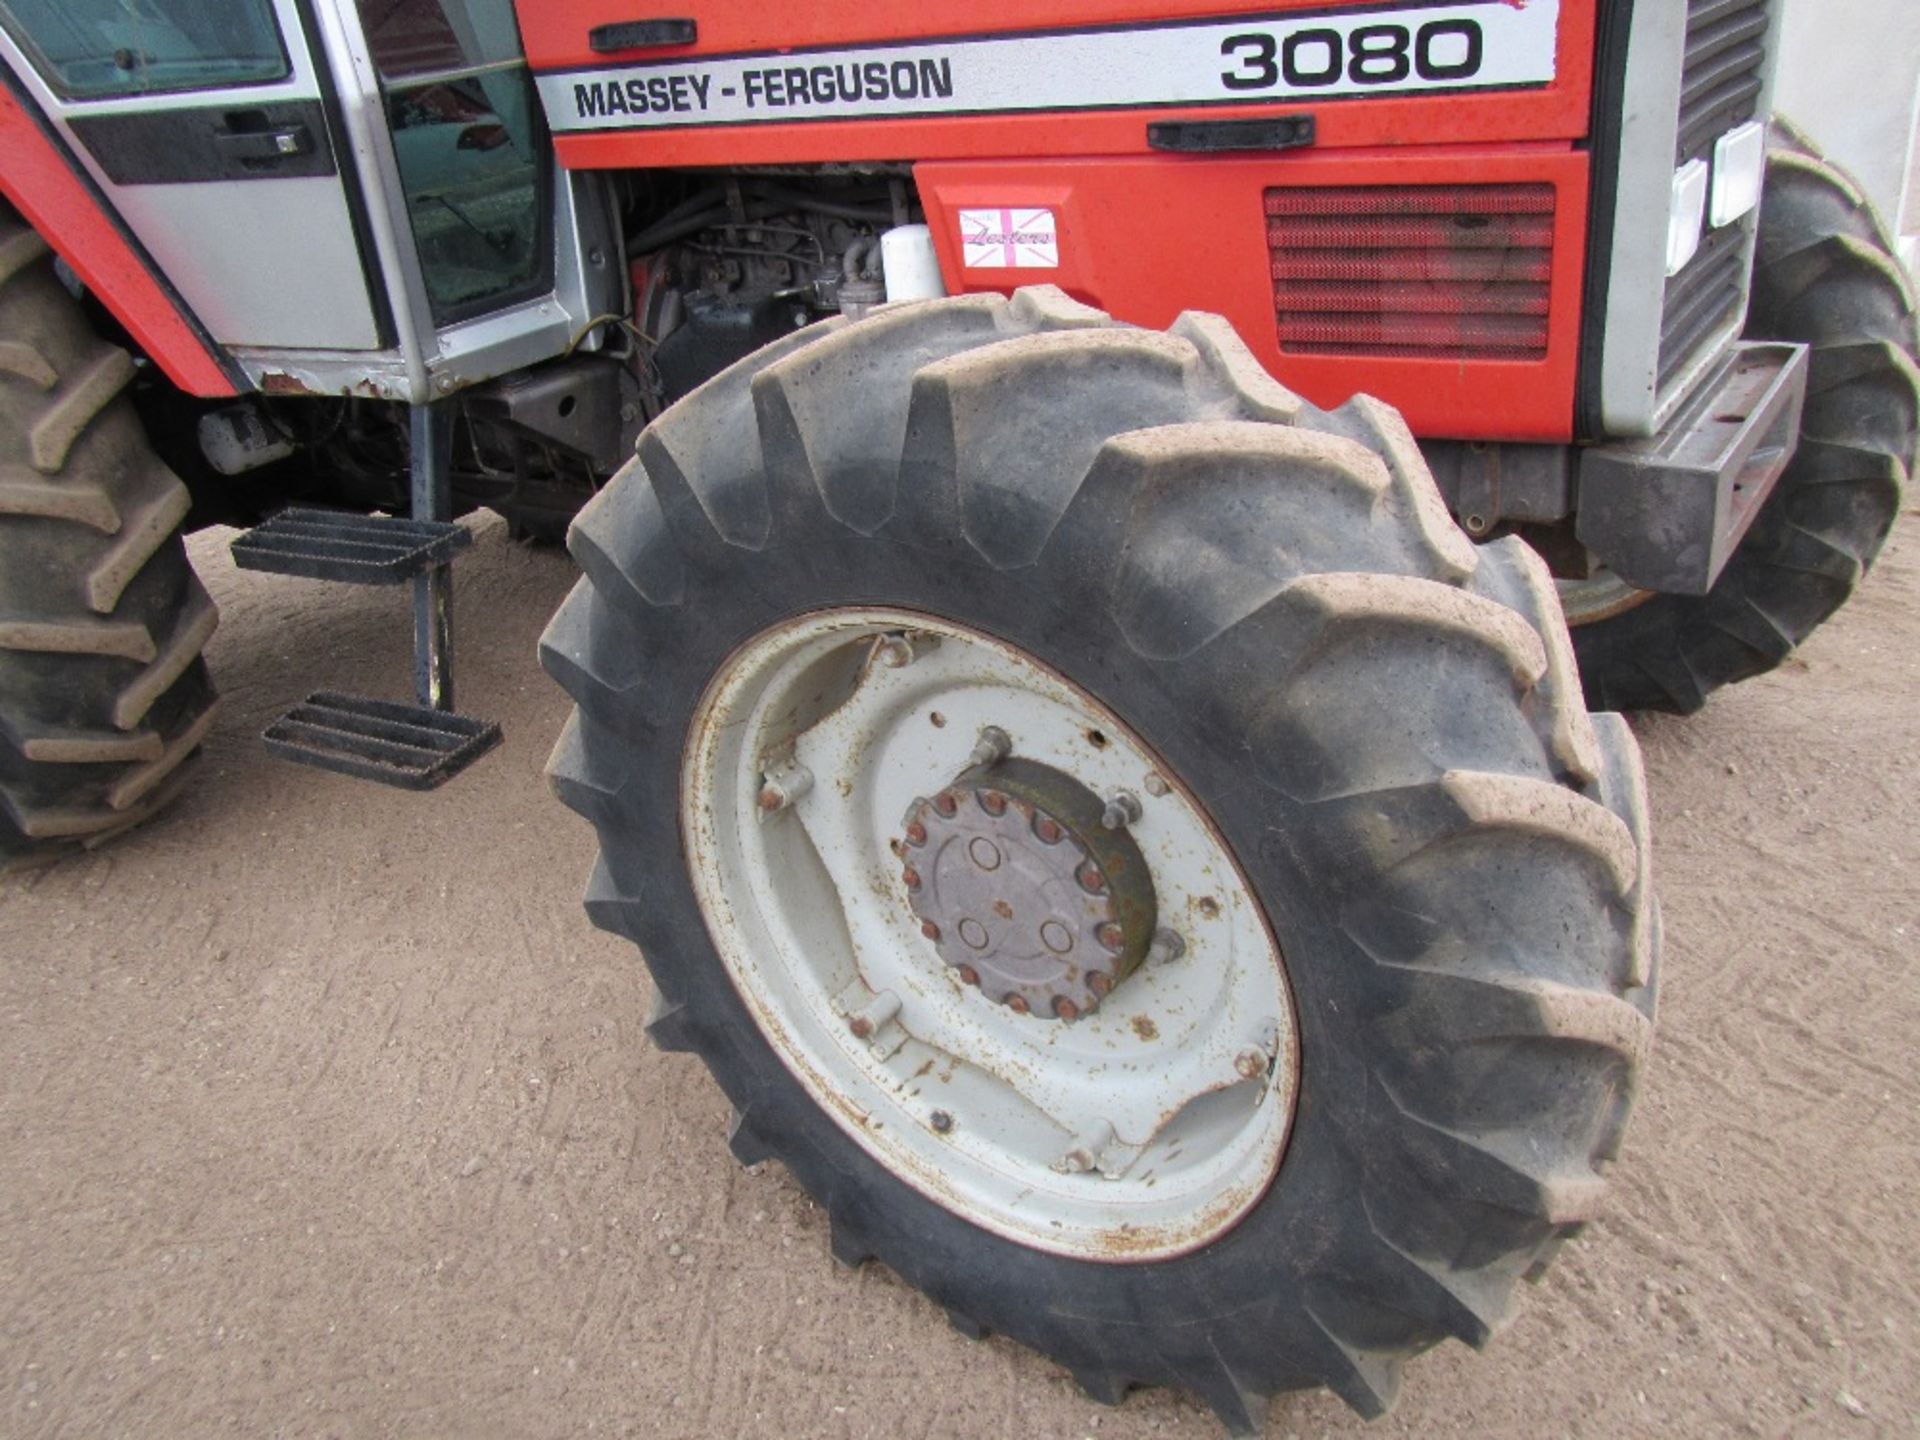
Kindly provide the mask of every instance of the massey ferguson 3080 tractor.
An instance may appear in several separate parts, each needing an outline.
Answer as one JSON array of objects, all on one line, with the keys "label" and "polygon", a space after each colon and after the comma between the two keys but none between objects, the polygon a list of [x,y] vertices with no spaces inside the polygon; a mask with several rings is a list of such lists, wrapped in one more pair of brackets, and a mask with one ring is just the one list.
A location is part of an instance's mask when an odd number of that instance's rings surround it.
[{"label": "massey ferguson 3080 tractor", "polygon": [[599,832],[587,914],[645,952],[659,1045],[700,1055],[734,1104],[733,1152],[782,1162],[830,1215],[837,1259],[884,1262],[973,1334],[1001,1331],[1054,1358],[1101,1401],[1143,1384],[1185,1387],[1244,1432],[1276,1392],[1324,1384],[1369,1416],[1393,1402],[1404,1360],[1450,1336],[1482,1345],[1558,1246],[1595,1215],[1649,1042],[1659,939],[1638,754],[1616,708],[1696,709],[1714,688],[1776,666],[1858,583],[1896,514],[1920,415],[1913,295],[1858,191],[1768,115],[1779,6],[1771,0],[1039,0],[1019,6],[508,0],[0,0],[0,860],[35,861],[139,822],[178,787],[215,714],[201,649],[216,619],[178,538],[184,526],[231,523],[243,568],[413,589],[417,666],[411,703],[316,690],[266,732],[279,755],[425,789],[484,753],[498,729],[453,709],[449,571],[477,506],[568,545],[585,574],[544,636],[541,662],[578,703],[550,762],[555,790]]}]

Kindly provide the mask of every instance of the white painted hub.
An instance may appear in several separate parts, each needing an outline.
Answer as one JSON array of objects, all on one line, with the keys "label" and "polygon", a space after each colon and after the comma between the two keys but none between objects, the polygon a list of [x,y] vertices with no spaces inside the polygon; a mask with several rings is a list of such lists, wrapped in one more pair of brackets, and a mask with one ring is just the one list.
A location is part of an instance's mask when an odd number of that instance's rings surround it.
[{"label": "white painted hub", "polygon": [[[1097,701],[1010,645],[964,628],[905,611],[848,608],[805,615],[764,632],[732,655],[703,696],[682,770],[682,826],[693,883],[722,963],[778,1055],[826,1112],[891,1172],[965,1219],[1025,1245],[1087,1259],[1146,1260],[1187,1252],[1226,1232],[1262,1195],[1276,1172],[1292,1118],[1297,1085],[1296,1025],[1280,954],[1250,889],[1202,810],[1138,739]],[[987,725],[1010,735],[1013,754],[1062,769],[1098,794],[1137,793],[1144,811],[1130,829],[1152,868],[1161,926],[1178,932],[1187,947],[1178,960],[1150,961],[1075,1025],[1020,1016],[990,1001],[944,965],[910,908],[895,846],[912,803],[952,782]]]}]

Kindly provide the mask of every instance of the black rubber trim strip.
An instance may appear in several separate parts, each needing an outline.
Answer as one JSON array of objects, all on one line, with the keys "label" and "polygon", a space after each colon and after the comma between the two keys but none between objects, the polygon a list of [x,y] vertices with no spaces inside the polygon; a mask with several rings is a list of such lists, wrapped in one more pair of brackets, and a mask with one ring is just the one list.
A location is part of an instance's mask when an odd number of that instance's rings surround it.
[{"label": "black rubber trim strip", "polygon": [[1579,342],[1575,397],[1574,430],[1576,440],[1604,440],[1603,382],[1606,323],[1610,302],[1613,239],[1618,201],[1627,65],[1635,0],[1603,0],[1597,23],[1592,113],[1587,144],[1590,158],[1590,194],[1585,272],[1586,291]]},{"label": "black rubber trim strip", "polygon": [[[330,177],[336,174],[334,151],[319,100],[306,99],[249,105],[227,103],[155,110],[124,110],[71,117],[72,132],[117,186],[246,181]],[[273,132],[286,132],[299,147],[280,154],[273,147]],[[233,117],[244,115],[254,126],[244,131],[233,128]]]},{"label": "black rubber trim strip", "polygon": [[1313,114],[1300,114],[1269,119],[1153,122],[1146,127],[1148,148],[1163,152],[1204,154],[1255,151],[1272,152],[1312,146],[1316,139],[1316,123]]},{"label": "black rubber trim strip", "polygon": [[611,23],[594,27],[588,34],[589,47],[597,54],[619,53],[626,50],[651,47],[692,45],[697,42],[697,23],[691,18],[664,18]]},{"label": "black rubber trim strip", "polygon": [[0,62],[0,83],[4,83],[19,106],[63,160],[69,170],[166,298],[170,301],[179,317],[238,393],[249,393],[257,387],[224,347],[217,342],[120,215],[88,171],[77,160],[70,145],[48,119],[9,64]]}]

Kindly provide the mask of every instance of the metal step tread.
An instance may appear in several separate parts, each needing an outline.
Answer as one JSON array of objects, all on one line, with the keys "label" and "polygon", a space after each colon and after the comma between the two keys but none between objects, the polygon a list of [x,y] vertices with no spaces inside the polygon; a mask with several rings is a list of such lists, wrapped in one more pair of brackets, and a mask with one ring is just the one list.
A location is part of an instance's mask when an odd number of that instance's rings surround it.
[{"label": "metal step tread", "polygon": [[238,568],[348,583],[397,584],[447,560],[473,543],[471,533],[459,524],[290,506],[232,541],[230,551]]},{"label": "metal step tread", "polygon": [[409,790],[425,790],[439,786],[501,742],[499,723],[416,705],[319,690],[267,727],[262,736],[269,751],[277,757]]}]

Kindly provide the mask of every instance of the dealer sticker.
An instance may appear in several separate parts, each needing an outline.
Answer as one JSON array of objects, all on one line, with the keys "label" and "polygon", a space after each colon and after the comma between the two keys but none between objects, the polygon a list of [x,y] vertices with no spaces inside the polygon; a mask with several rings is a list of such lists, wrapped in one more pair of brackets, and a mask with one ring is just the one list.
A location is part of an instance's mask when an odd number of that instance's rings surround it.
[{"label": "dealer sticker", "polygon": [[1042,208],[1004,208],[1000,209],[964,209],[958,212],[964,264],[965,268],[1058,268],[1059,256],[1056,221],[1053,210]]},{"label": "dealer sticker", "polygon": [[1372,97],[1542,88],[1554,82],[1561,0],[1455,0],[1109,28],[668,60],[540,74],[537,81],[551,127],[557,133],[1023,112],[1316,102]]}]

